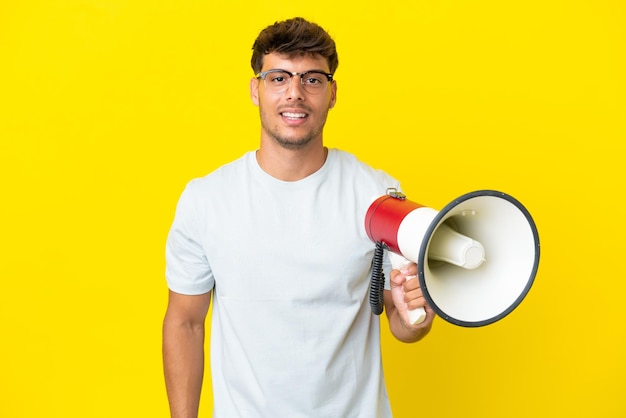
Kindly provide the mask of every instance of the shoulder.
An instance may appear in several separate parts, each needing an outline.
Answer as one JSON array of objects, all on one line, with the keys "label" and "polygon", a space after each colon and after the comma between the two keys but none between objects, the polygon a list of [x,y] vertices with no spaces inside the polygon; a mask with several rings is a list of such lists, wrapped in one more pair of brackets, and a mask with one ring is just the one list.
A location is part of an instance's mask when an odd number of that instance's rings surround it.
[{"label": "shoulder", "polygon": [[343,175],[354,176],[355,181],[370,181],[383,184],[387,187],[397,187],[398,181],[382,169],[375,168],[359,159],[358,157],[351,153],[337,149],[332,149],[328,152],[332,153],[333,157],[336,162],[336,167],[341,170]]},{"label": "shoulder", "polygon": [[250,172],[250,159],[254,152],[248,152],[239,158],[221,166],[213,171],[201,177],[195,178],[189,181],[186,186],[184,193],[192,195],[202,195],[220,193],[226,190],[230,187],[236,187],[239,182],[245,181],[246,173]]},{"label": "shoulder", "polygon": [[242,185],[246,183],[246,170],[248,154],[244,154],[243,156],[218,168],[211,172],[201,177],[194,178],[187,182],[179,198],[176,209],[177,213],[184,214],[188,214],[188,216],[202,217],[208,208],[213,206],[215,202],[226,196],[233,194],[233,190],[241,190]]}]

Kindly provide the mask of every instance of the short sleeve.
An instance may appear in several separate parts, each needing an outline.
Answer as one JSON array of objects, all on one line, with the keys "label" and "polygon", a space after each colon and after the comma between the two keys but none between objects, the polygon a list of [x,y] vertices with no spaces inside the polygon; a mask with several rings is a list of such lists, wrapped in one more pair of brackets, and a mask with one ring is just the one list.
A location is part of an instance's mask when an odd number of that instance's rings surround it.
[{"label": "short sleeve", "polygon": [[214,278],[203,247],[203,234],[205,230],[205,220],[202,215],[203,211],[199,204],[199,200],[196,195],[198,190],[193,188],[193,180],[183,192],[178,202],[174,219],[167,238],[166,247],[166,278],[169,289],[177,293],[192,295],[196,295],[209,292],[214,287]]}]

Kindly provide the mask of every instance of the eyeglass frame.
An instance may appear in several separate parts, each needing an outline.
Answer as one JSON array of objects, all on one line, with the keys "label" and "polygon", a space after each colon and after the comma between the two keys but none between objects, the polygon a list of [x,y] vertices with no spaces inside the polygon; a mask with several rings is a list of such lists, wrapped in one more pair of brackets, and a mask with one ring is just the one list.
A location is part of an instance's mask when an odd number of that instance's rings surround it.
[{"label": "eyeglass frame", "polygon": [[[305,75],[313,73],[316,74],[320,74],[326,76],[328,83],[325,87],[333,81],[334,74],[325,72],[321,70],[310,70],[302,72],[292,72],[282,69],[268,69],[270,70],[260,72],[256,74],[255,78],[263,80],[265,85],[266,75],[273,73],[285,73],[289,75],[289,84],[287,84],[285,90],[275,93],[283,93],[288,90],[290,86],[294,76],[300,76],[300,83],[304,90],[311,93],[306,87],[303,82]],[[320,90],[319,94],[320,93],[325,90]]]}]

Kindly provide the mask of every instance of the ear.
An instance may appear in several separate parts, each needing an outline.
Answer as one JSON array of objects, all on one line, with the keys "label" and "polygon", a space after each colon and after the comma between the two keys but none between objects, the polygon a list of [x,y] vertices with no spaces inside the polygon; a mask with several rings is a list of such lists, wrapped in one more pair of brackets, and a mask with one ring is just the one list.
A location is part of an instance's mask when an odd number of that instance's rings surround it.
[{"label": "ear", "polygon": [[329,109],[331,109],[335,106],[336,102],[337,88],[337,82],[334,80],[333,79],[331,86],[331,94],[329,106]]},{"label": "ear", "polygon": [[258,94],[259,86],[259,79],[253,77],[250,81],[250,96],[252,101],[254,105],[259,106],[259,98]]}]

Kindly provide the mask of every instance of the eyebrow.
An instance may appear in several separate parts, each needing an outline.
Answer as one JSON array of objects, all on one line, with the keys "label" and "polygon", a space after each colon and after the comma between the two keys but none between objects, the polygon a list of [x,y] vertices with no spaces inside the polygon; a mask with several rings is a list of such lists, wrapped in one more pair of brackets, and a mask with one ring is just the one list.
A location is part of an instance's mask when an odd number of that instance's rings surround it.
[{"label": "eyebrow", "polygon": [[319,72],[327,74],[331,74],[330,72],[322,69],[311,69],[300,72],[293,72],[285,69],[279,68],[273,68],[266,70],[260,72],[278,71],[281,71],[289,73],[293,75],[294,74],[303,74],[309,72]]}]

